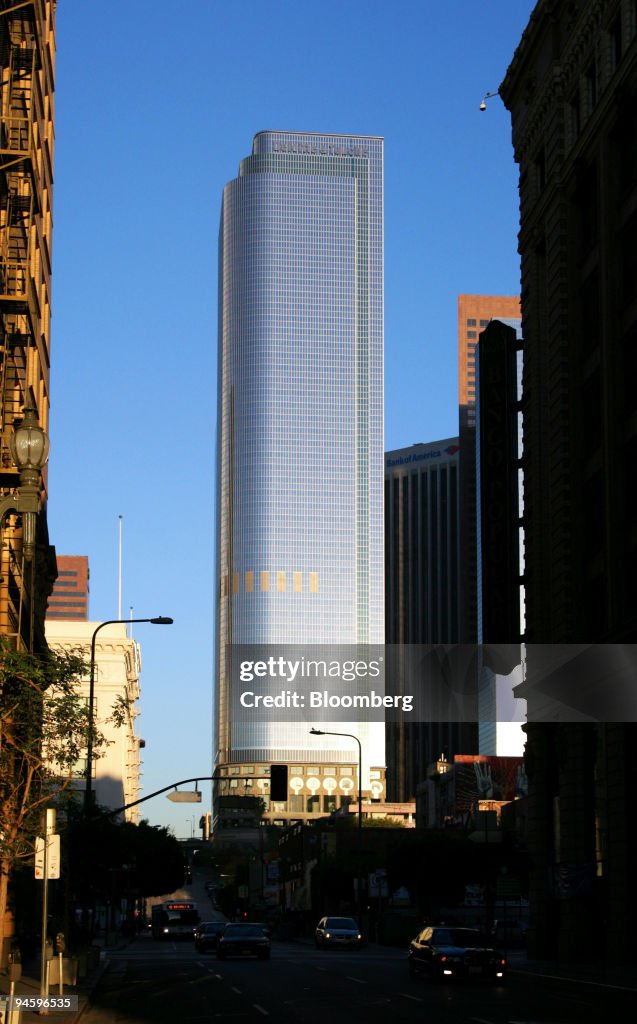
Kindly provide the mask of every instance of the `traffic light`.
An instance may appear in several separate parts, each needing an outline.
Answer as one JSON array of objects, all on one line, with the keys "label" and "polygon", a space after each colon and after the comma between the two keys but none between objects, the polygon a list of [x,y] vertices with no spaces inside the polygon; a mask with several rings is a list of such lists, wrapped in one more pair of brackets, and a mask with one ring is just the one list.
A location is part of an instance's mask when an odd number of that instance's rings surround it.
[{"label": "traffic light", "polygon": [[288,798],[288,765],[271,765],[270,786],[270,799],[274,801],[285,802]]}]

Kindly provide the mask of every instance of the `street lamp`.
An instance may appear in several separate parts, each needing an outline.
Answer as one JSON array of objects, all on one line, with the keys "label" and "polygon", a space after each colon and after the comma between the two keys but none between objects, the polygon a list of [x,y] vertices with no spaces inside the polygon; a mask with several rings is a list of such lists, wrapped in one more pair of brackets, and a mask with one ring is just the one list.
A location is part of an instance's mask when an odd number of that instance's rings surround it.
[{"label": "street lamp", "polygon": [[173,623],[173,619],[169,617],[160,616],[152,618],[122,619],[104,621],[97,626],[92,635],[91,646],[90,673],[88,715],[87,760],[87,770],[85,786],[84,803],[85,813],[89,812],[93,798],[92,785],[92,772],[94,728],[94,695],[95,673],[95,657],[96,639],[98,632],[106,626],[112,624],[145,623],[168,625]]},{"label": "street lamp", "polygon": [[20,471],[20,483],[14,494],[0,498],[0,528],[5,515],[10,511],[22,514],[23,524],[23,552],[26,560],[32,560],[35,550],[36,518],[40,508],[42,477],[42,470],[48,458],[50,444],[48,436],[43,428],[39,425],[35,409],[29,405],[24,410],[23,419],[15,427],[9,441],[10,451],[16,466]]},{"label": "street lamp", "polygon": [[499,96],[499,92],[487,92],[483,98],[481,102],[479,107],[480,111],[485,112],[487,105],[486,101],[492,98]]},{"label": "street lamp", "polygon": [[309,734],[316,735],[327,735],[347,737],[355,740],[358,744],[359,756],[358,781],[358,858],[359,868],[358,891],[359,927],[362,928],[362,914],[363,908],[362,885],[363,880],[362,877],[362,748],[360,740],[355,734],[328,731],[312,728]]}]

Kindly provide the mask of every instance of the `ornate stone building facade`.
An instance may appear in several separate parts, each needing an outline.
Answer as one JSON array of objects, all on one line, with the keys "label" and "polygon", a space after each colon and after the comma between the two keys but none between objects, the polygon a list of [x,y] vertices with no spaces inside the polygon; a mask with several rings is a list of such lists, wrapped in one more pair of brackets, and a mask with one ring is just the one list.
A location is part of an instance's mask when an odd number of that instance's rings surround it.
[{"label": "ornate stone building facade", "polygon": [[[20,480],[8,446],[14,423],[30,404],[36,411],[40,426],[48,430],[49,404],[51,257],[54,117],[55,0],[37,0],[22,3],[0,0],[0,497],[13,492]],[[20,517],[9,514],[1,525],[0,572],[0,633],[9,636],[13,645],[34,650],[44,645],[44,611],[55,573],[55,560],[48,544],[45,509],[39,516],[35,559],[28,562],[23,558]],[[46,469],[42,485],[46,495]]]},{"label": "ornate stone building facade", "polygon": [[[522,263],[525,577],[527,643],[614,643],[637,638],[637,387],[637,8],[633,0],[539,0],[499,92],[511,113],[515,158],[520,166],[520,250]],[[608,725],[528,726],[527,763],[530,780],[529,829],[533,863],[531,953],[578,961],[591,955],[590,934],[595,930],[597,950],[614,961],[629,956],[637,906],[637,887],[632,866],[637,858],[635,725],[618,722]]]}]

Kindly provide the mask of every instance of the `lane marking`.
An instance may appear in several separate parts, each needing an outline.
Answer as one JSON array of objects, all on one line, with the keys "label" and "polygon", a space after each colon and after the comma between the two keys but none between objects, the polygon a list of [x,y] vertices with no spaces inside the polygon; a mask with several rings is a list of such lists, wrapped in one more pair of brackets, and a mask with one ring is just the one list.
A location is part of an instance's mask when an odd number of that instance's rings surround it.
[{"label": "lane marking", "polygon": [[366,980],[359,979],[355,977],[349,976],[345,976],[347,981],[348,980],[363,985],[367,984]]},{"label": "lane marking", "polygon": [[[526,971],[513,968],[508,971],[508,973],[513,973],[521,977],[521,975],[534,978],[542,978],[548,980],[554,980],[570,984],[579,984],[612,989],[622,991],[637,992],[637,988],[633,986],[615,984],[599,981],[594,981],[578,978],[573,978],[565,976],[557,976],[542,974],[530,971]],[[522,1022],[522,1024],[528,1024],[528,1022]],[[529,1023],[534,1024],[534,1022]]]},{"label": "lane marking", "polygon": [[236,994],[241,995],[241,991],[239,988],[233,987],[230,989]]},{"label": "lane marking", "polygon": [[[418,1002],[422,1002],[423,1001],[421,997],[417,997],[407,993],[400,992],[399,995],[404,998],[414,1001]],[[476,1020],[476,1018],[472,1019]]]},{"label": "lane marking", "polygon": [[252,1004],[253,1008],[255,1009],[263,1015],[265,1016],[269,1016],[270,1015],[268,1011],[267,1011],[262,1007],[258,1004],[254,1003],[256,1004]]}]

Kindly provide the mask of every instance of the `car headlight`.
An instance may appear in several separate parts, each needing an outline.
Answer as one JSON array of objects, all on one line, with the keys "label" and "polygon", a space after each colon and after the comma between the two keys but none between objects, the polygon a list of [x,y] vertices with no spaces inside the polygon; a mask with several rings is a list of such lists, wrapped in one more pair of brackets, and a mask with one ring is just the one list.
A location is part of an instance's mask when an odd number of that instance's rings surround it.
[{"label": "car headlight", "polygon": [[331,937],[330,933],[329,932],[325,934],[325,938],[327,939],[330,939]]}]

